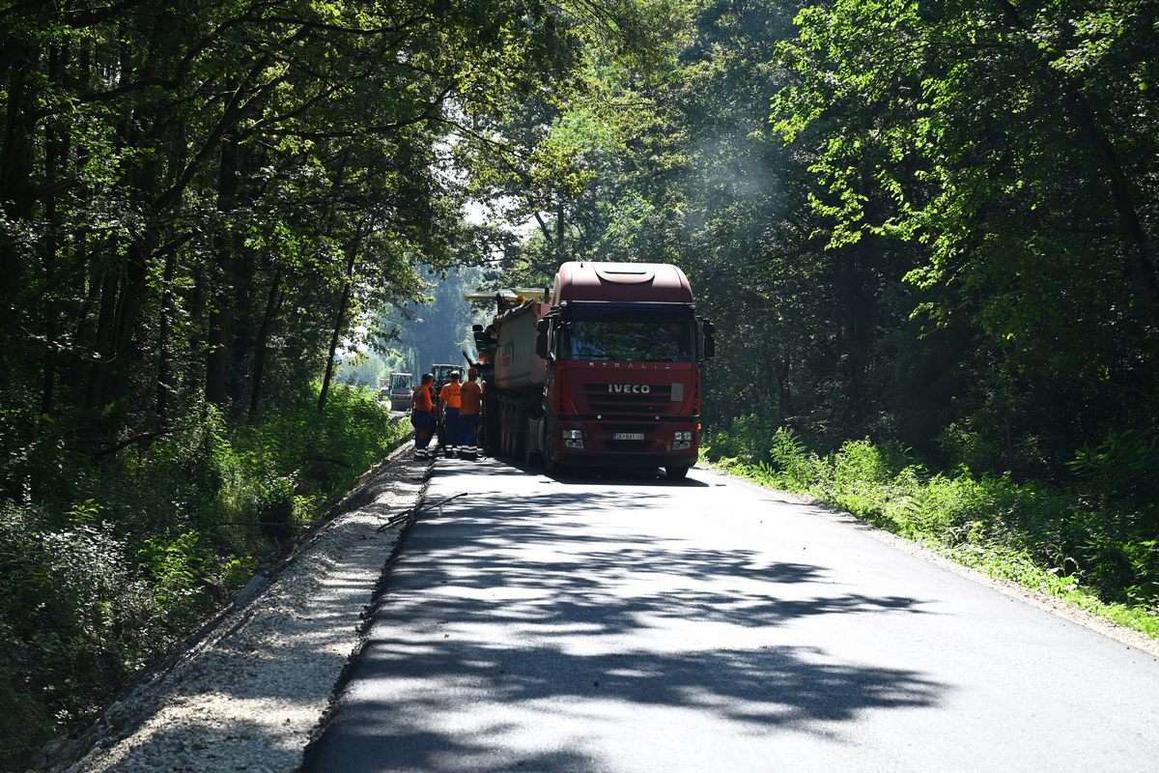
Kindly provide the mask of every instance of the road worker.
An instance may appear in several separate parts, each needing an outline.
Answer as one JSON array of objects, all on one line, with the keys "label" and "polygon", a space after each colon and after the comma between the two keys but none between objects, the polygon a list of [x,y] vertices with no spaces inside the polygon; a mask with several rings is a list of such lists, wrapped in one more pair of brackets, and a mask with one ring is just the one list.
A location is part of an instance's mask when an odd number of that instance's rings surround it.
[{"label": "road worker", "polygon": [[423,375],[419,387],[414,390],[412,401],[411,422],[415,430],[415,457],[421,459],[430,458],[429,446],[435,427],[435,420],[433,390],[434,376],[428,373]]},{"label": "road worker", "polygon": [[443,413],[443,430],[442,439],[444,455],[449,457],[455,454],[461,442],[461,409],[462,405],[461,396],[462,387],[460,383],[460,371],[452,371],[449,376],[450,380],[442,389],[439,395]]},{"label": "road worker", "polygon": [[464,452],[473,456],[478,453],[477,441],[482,403],[482,387],[478,380],[478,370],[472,366],[468,371],[468,381],[461,386],[461,413],[460,417],[462,432],[461,444]]}]

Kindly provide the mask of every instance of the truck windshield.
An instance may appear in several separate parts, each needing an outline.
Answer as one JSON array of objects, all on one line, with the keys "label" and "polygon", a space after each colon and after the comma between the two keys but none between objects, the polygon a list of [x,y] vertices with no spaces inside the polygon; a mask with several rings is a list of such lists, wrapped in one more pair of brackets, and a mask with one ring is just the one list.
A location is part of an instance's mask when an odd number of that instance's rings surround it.
[{"label": "truck windshield", "polygon": [[691,320],[653,319],[576,319],[564,325],[559,355],[563,359],[577,359],[619,361],[685,362],[695,360],[694,324]]}]

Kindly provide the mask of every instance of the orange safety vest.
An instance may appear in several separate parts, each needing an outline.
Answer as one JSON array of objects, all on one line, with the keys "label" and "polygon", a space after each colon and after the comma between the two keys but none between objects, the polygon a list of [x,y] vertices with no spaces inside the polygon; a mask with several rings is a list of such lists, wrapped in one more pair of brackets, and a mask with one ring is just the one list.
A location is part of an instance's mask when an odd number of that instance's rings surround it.
[{"label": "orange safety vest", "polygon": [[481,403],[482,387],[476,382],[469,381],[461,385],[461,411],[462,415],[474,415],[479,413],[481,409]]},{"label": "orange safety vest", "polygon": [[421,386],[416,389],[414,393],[412,410],[416,412],[432,412],[434,407],[430,386]]},{"label": "orange safety vest", "polygon": [[445,408],[461,408],[461,385],[453,381],[446,384],[442,389],[440,393],[440,398]]}]

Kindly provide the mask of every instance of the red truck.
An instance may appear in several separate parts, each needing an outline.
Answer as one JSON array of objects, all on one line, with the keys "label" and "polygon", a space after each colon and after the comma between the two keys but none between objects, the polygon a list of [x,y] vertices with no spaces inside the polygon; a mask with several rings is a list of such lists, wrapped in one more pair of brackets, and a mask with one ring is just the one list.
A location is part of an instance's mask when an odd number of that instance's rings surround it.
[{"label": "red truck", "polygon": [[681,480],[697,459],[700,433],[701,363],[714,354],[712,324],[697,316],[690,284],[681,269],[669,264],[568,262],[560,266],[550,291],[523,291],[495,296],[500,310],[489,327],[475,326],[475,338],[488,388],[486,402],[488,448],[491,453],[532,459],[538,456],[549,473],[564,465],[594,467],[663,466],[668,479]]}]

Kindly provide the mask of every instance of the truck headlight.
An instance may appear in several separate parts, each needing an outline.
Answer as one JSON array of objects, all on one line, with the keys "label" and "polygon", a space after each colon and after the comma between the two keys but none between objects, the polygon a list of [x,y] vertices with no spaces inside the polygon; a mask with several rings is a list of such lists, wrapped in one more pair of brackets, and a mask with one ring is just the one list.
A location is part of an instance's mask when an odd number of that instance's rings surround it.
[{"label": "truck headlight", "polygon": [[683,430],[674,432],[674,439],[671,448],[674,450],[681,450],[690,449],[693,436],[693,431]]},{"label": "truck headlight", "polygon": [[580,449],[584,448],[583,435],[583,431],[578,429],[565,429],[561,431],[563,443],[566,448],[575,448]]}]

